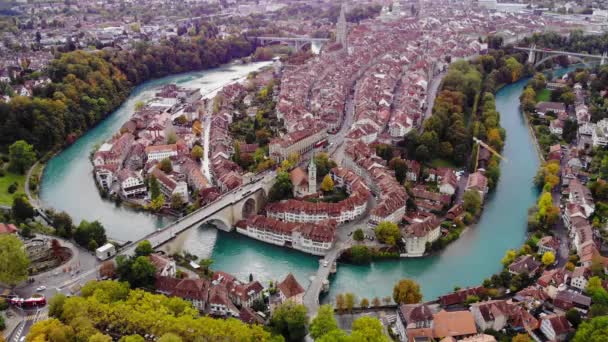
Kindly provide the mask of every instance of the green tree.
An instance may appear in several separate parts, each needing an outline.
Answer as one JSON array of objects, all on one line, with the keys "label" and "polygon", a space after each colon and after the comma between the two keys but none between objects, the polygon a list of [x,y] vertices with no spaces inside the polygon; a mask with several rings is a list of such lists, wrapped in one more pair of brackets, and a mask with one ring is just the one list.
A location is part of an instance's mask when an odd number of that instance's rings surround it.
[{"label": "green tree", "polygon": [[89,222],[83,219],[79,225],[74,234],[74,239],[80,246],[89,247],[90,241],[94,241],[98,246],[102,246],[107,243],[107,239],[105,229],[102,224],[98,221]]},{"label": "green tree", "polygon": [[315,339],[317,339],[333,330],[339,329],[334,316],[334,311],[332,305],[324,305],[319,308],[316,317],[312,321],[310,325],[310,335]]},{"label": "green tree", "polygon": [[374,230],[376,236],[380,242],[388,244],[394,246],[398,242],[401,237],[401,234],[399,228],[395,223],[387,221],[383,221],[376,226]]},{"label": "green tree", "polygon": [[167,173],[167,174],[172,172],[173,171],[172,164],[171,160],[168,158],[164,158],[166,159],[161,160],[159,167],[163,172]]},{"label": "green tree", "polygon": [[608,316],[604,316],[600,317],[596,317],[588,321],[584,322],[579,326],[573,339],[571,340],[574,342],[598,342],[605,341],[608,334]]},{"label": "green tree", "polygon": [[131,266],[131,272],[130,279],[129,283],[134,287],[139,287],[152,288],[155,280],[155,274],[156,270],[154,266],[147,257],[139,256],[134,261]]},{"label": "green tree", "polygon": [[300,341],[306,336],[306,326],[308,322],[307,310],[303,305],[297,304],[291,301],[287,301],[276,308],[271,317],[269,325],[272,331],[276,334],[282,335],[286,341]]},{"label": "green tree", "polygon": [[178,193],[174,193],[171,197],[171,208],[175,210],[179,210],[183,208],[186,203],[182,197],[182,195]]},{"label": "green tree", "polygon": [[317,179],[322,179],[328,174],[331,169],[337,166],[337,165],[334,161],[330,159],[328,154],[324,152],[315,155],[314,159],[317,170]]},{"label": "green tree", "polygon": [[362,298],[364,299],[361,299],[360,303],[360,307],[363,308],[368,308],[370,304],[368,299],[366,298]]},{"label": "green tree", "polygon": [[67,297],[63,294],[62,293],[58,293],[52,297],[49,301],[49,311],[48,313],[50,317],[55,317],[53,318],[61,319],[63,312],[63,307],[65,303]]},{"label": "green tree", "polygon": [[60,321],[54,318],[46,320],[43,320],[36,323],[31,327],[26,339],[27,342],[48,341],[54,342],[67,341],[73,341],[75,337],[74,330],[72,327],[65,325]]},{"label": "green tree", "polygon": [[157,198],[161,195],[160,188],[158,181],[155,176],[151,175],[149,181],[150,198],[155,199]]},{"label": "green tree", "polygon": [[353,238],[354,240],[359,242],[364,240],[364,233],[362,229],[360,228],[359,228],[355,230],[353,234]]},{"label": "green tree", "polygon": [[10,159],[9,169],[13,171],[18,173],[23,174],[33,165],[36,159],[36,154],[32,145],[23,140],[18,140],[12,144],[9,148],[9,161]]},{"label": "green tree", "polygon": [[202,147],[198,145],[196,145],[192,148],[191,152],[191,156],[196,159],[199,160],[204,157],[204,151]]},{"label": "green tree", "polygon": [[293,186],[290,178],[288,172],[278,172],[275,182],[271,188],[269,192],[269,201],[274,202],[293,197]]},{"label": "green tree", "polygon": [[568,310],[566,313],[566,317],[575,329],[579,326],[582,321],[582,318],[579,311],[573,308],[573,309]]},{"label": "green tree", "polygon": [[384,342],[388,342],[392,340],[384,334],[384,329],[382,323],[375,317],[364,316],[356,319],[353,323],[352,328],[352,332],[351,336],[353,341],[365,341]]},{"label": "green tree", "polygon": [[73,233],[74,228],[72,219],[68,213],[64,212],[55,213],[51,216],[52,224],[56,231],[59,236],[66,238],[71,238]]},{"label": "green tree", "polygon": [[482,202],[480,193],[475,190],[467,190],[463,196],[463,208],[473,216],[477,216],[481,210],[481,206]]},{"label": "green tree", "polygon": [[14,196],[11,212],[16,220],[21,222],[34,217],[35,212],[33,208],[25,194],[18,194]]},{"label": "green tree", "polygon": [[555,257],[554,253],[548,251],[543,254],[541,259],[542,263],[546,266],[552,265],[555,261]]},{"label": "green tree", "polygon": [[402,279],[394,286],[393,291],[393,299],[396,303],[401,304],[412,304],[419,303],[422,298],[419,285],[415,281],[408,279]]},{"label": "green tree", "polygon": [[154,250],[149,240],[143,240],[136,246],[135,251],[135,255],[136,257],[143,256],[148,256],[154,252]]},{"label": "green tree", "polygon": [[334,187],[334,183],[333,180],[329,174],[327,174],[323,179],[323,180],[320,187],[322,191],[327,193],[333,191]]},{"label": "green tree", "polygon": [[0,236],[0,283],[6,284],[13,287],[28,277],[28,269],[30,262],[22,242],[14,235],[4,234]]},{"label": "green tree", "polygon": [[350,248],[350,251],[352,262],[356,264],[365,264],[370,262],[371,260],[371,253],[368,247],[364,245],[355,245]]},{"label": "green tree", "polygon": [[163,335],[162,335],[158,341],[159,342],[181,342],[183,341],[181,337],[173,333],[167,333]]}]

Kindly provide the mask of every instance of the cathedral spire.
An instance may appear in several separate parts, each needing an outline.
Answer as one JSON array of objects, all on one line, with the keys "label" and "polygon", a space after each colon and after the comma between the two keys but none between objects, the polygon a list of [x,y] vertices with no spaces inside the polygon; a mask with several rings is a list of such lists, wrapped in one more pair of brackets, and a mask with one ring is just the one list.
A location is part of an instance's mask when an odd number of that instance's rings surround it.
[{"label": "cathedral spire", "polygon": [[336,42],[340,43],[341,44],[343,49],[347,51],[347,30],[346,13],[345,15],[346,10],[346,6],[344,2],[341,4],[341,8],[340,13],[336,26]]}]

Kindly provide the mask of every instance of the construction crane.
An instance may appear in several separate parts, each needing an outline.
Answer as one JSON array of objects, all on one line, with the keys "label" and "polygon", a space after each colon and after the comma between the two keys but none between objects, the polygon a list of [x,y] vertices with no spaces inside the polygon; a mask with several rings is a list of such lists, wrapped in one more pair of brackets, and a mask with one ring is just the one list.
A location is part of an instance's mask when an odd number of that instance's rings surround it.
[{"label": "construction crane", "polygon": [[[492,153],[496,156],[505,161],[509,161],[504,157],[496,151],[491,147],[476,137],[473,137],[473,141],[477,144],[482,146]],[[476,155],[474,172],[477,171],[479,152],[479,146],[477,149]]]}]

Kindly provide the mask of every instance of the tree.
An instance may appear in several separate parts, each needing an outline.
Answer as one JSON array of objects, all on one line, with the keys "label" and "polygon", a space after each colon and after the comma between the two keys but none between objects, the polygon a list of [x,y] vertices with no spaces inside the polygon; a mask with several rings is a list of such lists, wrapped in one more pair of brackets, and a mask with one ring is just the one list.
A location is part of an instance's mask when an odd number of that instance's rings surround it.
[{"label": "tree", "polygon": [[163,335],[162,335],[158,341],[159,342],[181,342],[183,341],[181,337],[173,333],[167,333]]},{"label": "tree", "polygon": [[154,175],[150,176],[149,184],[150,196],[153,199],[155,199],[161,196],[160,187],[158,181]]},{"label": "tree", "polygon": [[601,317],[596,317],[588,321],[584,322],[579,326],[573,339],[571,340],[574,342],[596,342],[605,341],[608,334],[608,316]]},{"label": "tree", "polygon": [[334,187],[334,184],[333,180],[329,174],[327,174],[323,179],[323,180],[320,187],[323,192],[327,193],[333,191]]},{"label": "tree", "polygon": [[34,208],[33,208],[25,194],[18,194],[14,196],[11,212],[15,219],[21,222],[27,220],[25,219],[33,218],[35,213]]},{"label": "tree", "polygon": [[337,166],[337,165],[334,161],[330,159],[328,154],[324,152],[315,155],[314,160],[317,170],[317,179],[321,179],[325,177],[326,173],[327,175],[331,169]]},{"label": "tree", "polygon": [[49,341],[53,342],[68,341],[73,341],[75,337],[73,328],[64,324],[60,321],[54,318],[46,320],[43,320],[34,324],[31,328],[27,336],[26,342]]},{"label": "tree", "polygon": [[315,339],[317,339],[333,330],[339,329],[334,316],[334,311],[332,305],[324,305],[320,307],[316,317],[313,319],[310,325],[310,335]]},{"label": "tree", "polygon": [[135,255],[136,257],[143,256],[148,256],[154,252],[154,250],[149,240],[143,240],[136,246],[135,251]]},{"label": "tree", "polygon": [[505,267],[509,265],[514,261],[517,256],[517,252],[515,250],[511,249],[509,249],[505,254],[505,255],[501,260],[501,262]]},{"label": "tree", "polygon": [[566,312],[566,317],[575,329],[579,326],[582,321],[582,319],[579,311],[573,308]]},{"label": "tree", "polygon": [[388,342],[392,340],[385,335],[384,334],[384,329],[382,324],[377,318],[368,316],[358,317],[353,323],[352,328],[352,341],[367,341]]},{"label": "tree", "polygon": [[96,333],[89,338],[88,342],[112,342],[113,340],[111,336],[103,334],[99,332],[97,333]]},{"label": "tree", "polygon": [[406,161],[398,157],[394,157],[389,163],[389,167],[395,171],[395,176],[397,180],[399,183],[403,183],[406,179],[407,173],[407,165]]},{"label": "tree", "polygon": [[512,340],[512,342],[529,342],[531,341],[530,337],[526,334],[519,334],[515,336],[514,336]]},{"label": "tree", "polygon": [[9,169],[17,173],[24,174],[34,163],[36,159],[36,154],[32,145],[23,140],[18,140],[12,144],[9,148],[9,161],[10,159]]},{"label": "tree", "polygon": [[371,252],[370,252],[368,247],[364,245],[355,245],[350,248],[351,260],[353,263],[358,264],[365,264],[370,262],[371,260]]},{"label": "tree", "polygon": [[359,228],[355,230],[353,234],[353,238],[354,240],[359,242],[364,240],[364,233],[362,229],[360,228]]},{"label": "tree", "polygon": [[25,250],[22,242],[14,235],[4,234],[0,236],[0,283],[6,284],[13,287],[28,277],[28,269],[30,262]]},{"label": "tree", "polygon": [[463,196],[463,208],[473,216],[477,216],[481,209],[481,196],[478,191],[474,190],[467,190]]},{"label": "tree", "polygon": [[172,164],[171,160],[168,158],[164,158],[166,159],[161,160],[159,167],[162,171],[166,173],[170,173],[173,171]]},{"label": "tree", "polygon": [[64,294],[60,293],[58,293],[52,297],[49,301],[49,311],[48,315],[51,317],[58,318],[56,319],[61,319],[63,312],[63,307],[65,303],[66,298],[67,298]]},{"label": "tree", "polygon": [[191,152],[191,156],[196,159],[199,160],[204,157],[204,152],[203,148],[199,145],[195,145],[192,149]]},{"label": "tree", "polygon": [[375,307],[379,307],[381,304],[381,302],[379,298],[378,297],[374,297],[372,300],[372,306]]},{"label": "tree", "polygon": [[393,291],[393,300],[398,304],[412,304],[419,303],[422,298],[419,285],[415,281],[408,279],[402,279],[394,286]]},{"label": "tree", "polygon": [[548,251],[543,254],[541,259],[542,263],[546,266],[552,265],[555,261],[555,256],[552,252]]},{"label": "tree", "polygon": [[171,208],[175,210],[177,210],[182,209],[185,204],[185,202],[181,194],[177,193],[173,193],[171,197]]},{"label": "tree", "polygon": [[352,312],[353,309],[356,301],[356,296],[352,293],[347,293],[344,295],[345,301],[345,306],[347,311]]},{"label": "tree", "polygon": [[96,245],[99,246],[106,244],[107,238],[105,233],[105,229],[102,224],[98,221],[89,222],[83,219],[79,225],[74,234],[74,240],[79,244],[84,247],[88,247],[91,241],[95,241]]},{"label": "tree", "polygon": [[394,246],[400,240],[401,234],[399,228],[395,223],[387,221],[383,221],[376,226],[374,230],[376,236],[380,242],[388,244]]},{"label": "tree", "polygon": [[139,256],[133,262],[131,266],[131,270],[130,279],[129,283],[134,287],[141,287],[152,288],[155,280],[156,269],[147,257]]},{"label": "tree", "polygon": [[73,231],[73,222],[71,216],[63,211],[58,213],[51,215],[52,220],[52,224],[56,231],[59,236],[66,238],[71,238]]},{"label": "tree", "polygon": [[293,197],[293,186],[290,178],[287,172],[282,171],[278,173],[275,182],[271,188],[269,192],[269,201],[274,202]]},{"label": "tree", "polygon": [[363,298],[360,302],[360,307],[363,308],[368,308],[370,304],[368,299],[367,298]]},{"label": "tree", "polygon": [[345,299],[344,295],[340,293],[336,295],[336,307],[339,312],[344,312],[344,311],[346,307],[345,303]]},{"label": "tree", "polygon": [[287,301],[276,308],[270,320],[269,326],[274,333],[282,335],[286,341],[300,341],[306,336],[306,326],[308,323],[308,318],[306,309],[303,305],[297,304],[291,301]]}]

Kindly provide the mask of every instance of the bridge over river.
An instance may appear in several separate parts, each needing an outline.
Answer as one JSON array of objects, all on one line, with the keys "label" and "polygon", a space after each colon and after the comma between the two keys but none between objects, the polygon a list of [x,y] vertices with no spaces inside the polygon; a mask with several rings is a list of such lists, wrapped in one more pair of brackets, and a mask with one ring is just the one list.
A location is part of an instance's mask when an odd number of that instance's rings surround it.
[{"label": "bridge over river", "polygon": [[121,250],[120,254],[127,255],[133,255],[136,247],[141,241],[148,240],[154,249],[158,249],[181,233],[190,228],[199,226],[205,223],[214,223],[219,229],[230,231],[236,222],[258,212],[263,205],[267,193],[274,182],[276,175],[276,171],[268,171],[254,176],[251,181],[243,185],[224,194],[216,200],[181,218],[161,229],[147,235],[136,241],[130,243]]}]

